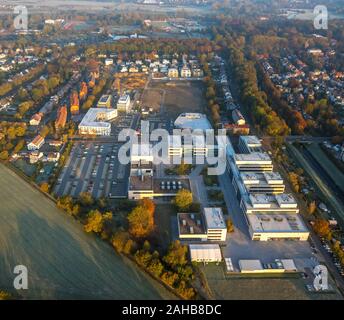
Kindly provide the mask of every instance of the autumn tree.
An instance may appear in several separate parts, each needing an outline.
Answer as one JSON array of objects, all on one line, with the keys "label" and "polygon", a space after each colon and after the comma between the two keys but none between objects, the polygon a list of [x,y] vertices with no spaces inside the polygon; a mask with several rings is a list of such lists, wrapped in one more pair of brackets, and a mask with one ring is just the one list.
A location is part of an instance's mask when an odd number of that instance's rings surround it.
[{"label": "autumn tree", "polygon": [[79,194],[79,200],[83,206],[90,206],[94,204],[94,199],[93,199],[91,194],[87,192],[83,192]]},{"label": "autumn tree", "polygon": [[229,218],[226,220],[227,232],[230,233],[234,232],[234,228],[233,221]]},{"label": "autumn tree", "polygon": [[85,231],[89,233],[89,232],[100,233],[103,231],[105,223],[112,220],[112,214],[109,212],[104,214],[104,215],[98,210],[92,210],[88,213],[87,220],[87,221],[84,227]]},{"label": "autumn tree", "polygon": [[187,210],[189,209],[193,201],[193,197],[191,192],[190,191],[185,189],[182,189],[178,191],[178,192],[175,199],[175,203],[179,210],[183,210],[181,211]]},{"label": "autumn tree", "polygon": [[146,198],[145,198],[140,201],[140,205],[148,210],[151,215],[154,215],[156,206],[153,200]]},{"label": "autumn tree", "polygon": [[8,293],[4,291],[1,291],[0,289],[0,300],[7,300],[11,299],[11,295]]},{"label": "autumn tree", "polygon": [[132,212],[128,215],[129,229],[130,234],[137,238],[141,238],[146,237],[153,231],[154,227],[154,212],[151,211],[145,207],[141,205],[139,205],[131,211]]},{"label": "autumn tree", "polygon": [[9,152],[6,150],[5,150],[1,152],[0,155],[0,160],[7,160],[9,156]]},{"label": "autumn tree", "polygon": [[120,231],[115,233],[112,239],[112,244],[118,253],[120,253],[124,251],[124,248],[126,244],[129,239],[130,238],[128,233],[124,231]]},{"label": "autumn tree", "polygon": [[326,237],[330,234],[330,230],[329,223],[327,220],[323,219],[316,219],[314,222],[313,227],[314,231],[321,237]]},{"label": "autumn tree", "polygon": [[45,193],[48,193],[50,188],[49,184],[45,182],[40,185],[40,190]]},{"label": "autumn tree", "polygon": [[185,266],[187,262],[187,248],[186,246],[181,244],[179,240],[174,240],[169,247],[167,254],[165,255],[163,259],[165,263],[171,267],[172,269],[176,269],[180,266]]},{"label": "autumn tree", "polygon": [[314,214],[314,213],[316,210],[316,203],[315,201],[311,201],[308,205],[308,212],[310,215]]}]

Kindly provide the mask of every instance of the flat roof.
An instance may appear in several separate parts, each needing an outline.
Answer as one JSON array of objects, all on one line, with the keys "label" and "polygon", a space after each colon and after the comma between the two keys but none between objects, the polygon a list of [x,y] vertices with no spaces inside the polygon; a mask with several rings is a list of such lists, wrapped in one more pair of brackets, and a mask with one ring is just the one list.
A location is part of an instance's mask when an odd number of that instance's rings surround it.
[{"label": "flat roof", "polygon": [[236,154],[235,153],[234,158],[237,164],[239,162],[258,164],[263,163],[269,164],[272,164],[272,161],[270,157],[267,153],[261,152],[252,152],[254,153],[246,154]]},{"label": "flat roof", "polygon": [[254,232],[291,232],[289,233],[298,232],[308,232],[308,230],[298,214],[279,213],[277,214],[262,214],[246,214],[247,218]]},{"label": "flat roof", "polygon": [[250,203],[253,207],[254,208],[263,208],[288,209],[286,208],[292,209],[296,209],[297,207],[297,203],[294,197],[290,194],[282,194],[272,195],[257,193],[250,193],[249,196]]},{"label": "flat roof", "polygon": [[133,191],[138,190],[152,190],[153,192],[153,177],[151,176],[130,176],[129,181],[129,190]]},{"label": "flat roof", "polygon": [[226,226],[221,208],[217,207],[218,208],[204,208],[204,215],[206,222],[207,228],[214,229],[224,229],[227,227]]},{"label": "flat roof", "polygon": [[111,128],[111,124],[99,119],[100,115],[105,115],[113,112],[116,109],[104,108],[90,108],[86,114],[83,118],[79,125],[79,127],[86,126],[98,127]]},{"label": "flat roof", "polygon": [[209,129],[213,129],[210,123],[205,114],[197,113],[181,113],[175,121],[174,125],[178,128],[185,129],[192,129],[190,130],[199,129],[205,130]]},{"label": "flat roof", "polygon": [[111,96],[109,95],[103,95],[100,99],[98,103],[104,103],[109,102],[107,101],[111,99]]},{"label": "flat roof", "polygon": [[181,235],[186,234],[206,234],[205,228],[202,216],[200,213],[178,213],[178,217],[179,231]]},{"label": "flat roof", "polygon": [[222,256],[220,246],[217,244],[190,244],[189,247],[191,259],[193,261],[218,261],[218,262],[222,260]]},{"label": "flat roof", "polygon": [[242,171],[240,174],[241,178],[245,184],[250,185],[259,184],[266,185],[273,184],[271,185],[278,184],[283,184],[283,180],[281,176],[278,172],[249,172]]},{"label": "flat roof", "polygon": [[247,136],[240,136],[240,140],[242,140],[247,146],[252,147],[260,147],[262,146],[261,142],[257,136],[249,135]]},{"label": "flat roof", "polygon": [[123,95],[119,98],[118,103],[127,103],[129,101],[130,97],[129,95]]},{"label": "flat roof", "polygon": [[260,260],[239,260],[239,264],[241,272],[242,271],[250,271],[263,270],[263,268],[262,264]]}]

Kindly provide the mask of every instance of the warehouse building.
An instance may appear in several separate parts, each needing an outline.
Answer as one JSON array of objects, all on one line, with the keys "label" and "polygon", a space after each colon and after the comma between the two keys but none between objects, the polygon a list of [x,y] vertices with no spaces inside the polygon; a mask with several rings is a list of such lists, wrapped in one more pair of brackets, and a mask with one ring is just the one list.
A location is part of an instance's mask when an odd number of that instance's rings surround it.
[{"label": "warehouse building", "polygon": [[192,262],[197,262],[206,263],[213,262],[218,263],[222,261],[222,256],[220,246],[217,244],[190,244],[189,247],[190,254],[190,258]]}]

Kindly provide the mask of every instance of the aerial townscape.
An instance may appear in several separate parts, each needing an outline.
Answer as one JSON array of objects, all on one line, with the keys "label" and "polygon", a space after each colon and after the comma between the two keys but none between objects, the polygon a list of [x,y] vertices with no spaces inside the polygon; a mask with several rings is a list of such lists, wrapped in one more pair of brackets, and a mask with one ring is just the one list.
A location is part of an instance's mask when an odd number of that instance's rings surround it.
[{"label": "aerial townscape", "polygon": [[316,0],[149,0],[113,1],[67,0],[39,1],[3,0],[0,7],[0,300],[223,300],[344,300],[344,6],[341,0],[323,0],[321,10]]}]

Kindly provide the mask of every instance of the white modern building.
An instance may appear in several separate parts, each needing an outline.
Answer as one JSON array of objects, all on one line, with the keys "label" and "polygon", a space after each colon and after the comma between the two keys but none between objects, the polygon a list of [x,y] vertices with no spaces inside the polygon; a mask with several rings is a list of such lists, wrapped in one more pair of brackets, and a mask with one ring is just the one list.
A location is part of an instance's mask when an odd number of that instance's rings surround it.
[{"label": "white modern building", "polygon": [[90,135],[111,136],[111,124],[107,122],[117,117],[117,109],[103,108],[90,108],[84,117],[79,125],[79,133],[83,135]]},{"label": "white modern building", "polygon": [[178,226],[179,238],[182,240],[194,241],[197,242],[201,241],[212,242],[222,242],[226,241],[227,231],[226,225],[221,208],[216,208],[211,207],[207,208],[204,208],[202,214],[192,213],[178,213]]},{"label": "white modern building", "polygon": [[234,157],[235,164],[239,170],[240,171],[247,171],[262,172],[266,171],[271,172],[273,169],[273,165],[272,161],[270,157],[267,153],[257,152],[253,152],[255,153],[243,154],[235,154]]},{"label": "white modern building", "polygon": [[255,136],[240,136],[238,145],[241,153],[251,153],[258,152],[258,153],[263,151],[261,141]]},{"label": "white modern building", "polygon": [[285,189],[285,185],[283,180],[281,176],[278,172],[240,172],[240,177],[246,188],[250,193],[276,194],[284,193]]},{"label": "white modern building", "polygon": [[117,108],[118,112],[126,112],[126,113],[130,111],[130,107],[131,103],[130,96],[127,94],[120,97],[117,103]]},{"label": "white modern building", "polygon": [[207,239],[210,241],[226,241],[227,231],[227,229],[225,221],[223,215],[222,208],[217,208],[211,207],[209,208],[204,208],[204,214],[207,233]]},{"label": "white modern building", "polygon": [[239,138],[239,149],[246,153],[236,154],[230,142],[227,145],[227,169],[243,214],[244,214],[252,240],[261,241],[265,241],[281,239],[291,239],[295,240],[306,241],[309,236],[309,232],[300,215],[298,206],[294,197],[290,194],[286,194],[283,180],[280,174],[272,171],[273,167],[271,159],[267,153],[263,152],[259,139],[253,136],[248,136]]}]

